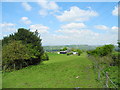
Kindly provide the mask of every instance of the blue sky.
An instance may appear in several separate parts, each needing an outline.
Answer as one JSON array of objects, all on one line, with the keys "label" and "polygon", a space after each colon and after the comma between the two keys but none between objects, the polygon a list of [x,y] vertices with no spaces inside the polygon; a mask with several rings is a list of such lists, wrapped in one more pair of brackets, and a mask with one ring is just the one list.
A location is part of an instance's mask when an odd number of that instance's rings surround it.
[{"label": "blue sky", "polygon": [[46,0],[43,2],[3,2],[2,5],[2,24],[1,22],[2,30],[2,35],[0,36],[1,40],[3,37],[8,35],[17,31],[17,29],[23,27],[21,28],[31,29],[29,30],[34,31],[37,29],[41,36],[43,45],[64,45],[79,44],[98,45],[111,44],[115,44],[117,43],[118,35],[118,9],[117,2],[50,2]]}]

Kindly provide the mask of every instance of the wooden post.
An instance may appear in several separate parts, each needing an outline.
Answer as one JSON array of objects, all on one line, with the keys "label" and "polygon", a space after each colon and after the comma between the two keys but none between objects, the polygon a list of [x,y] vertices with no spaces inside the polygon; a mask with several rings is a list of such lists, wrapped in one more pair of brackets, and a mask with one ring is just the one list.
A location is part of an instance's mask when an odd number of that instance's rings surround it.
[{"label": "wooden post", "polygon": [[108,88],[108,72],[106,72],[106,88]]}]

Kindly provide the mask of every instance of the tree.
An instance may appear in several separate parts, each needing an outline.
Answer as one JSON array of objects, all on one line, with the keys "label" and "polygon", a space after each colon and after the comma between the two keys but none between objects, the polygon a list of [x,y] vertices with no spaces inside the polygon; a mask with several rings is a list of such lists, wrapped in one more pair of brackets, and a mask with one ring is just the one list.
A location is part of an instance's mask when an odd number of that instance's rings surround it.
[{"label": "tree", "polygon": [[38,56],[39,60],[41,56],[44,52],[43,48],[41,44],[41,40],[39,36],[38,37],[37,29],[34,34],[34,32],[30,32],[29,30],[23,28],[19,28],[17,33],[14,33],[14,35],[12,34],[7,37],[4,37],[2,41],[3,43],[1,44],[5,45],[12,41],[13,40],[20,41],[18,40],[22,41],[23,44],[29,44],[32,46],[30,47],[38,51],[39,52],[37,56]]},{"label": "tree", "polygon": [[71,51],[75,52],[78,51],[74,48],[72,48]]},{"label": "tree", "polygon": [[3,67],[6,67],[3,69],[13,69],[13,68],[15,69],[19,69],[23,67],[24,65],[25,67],[24,63],[26,63],[28,66],[29,62],[28,64],[25,60],[29,60],[33,57],[36,58],[38,58],[34,56],[33,53],[30,52],[33,51],[29,49],[24,45],[23,45],[21,41],[12,41],[12,42],[8,44],[3,46],[2,55],[3,60],[2,64],[3,62]]},{"label": "tree", "polygon": [[[13,60],[18,60],[18,59],[22,61],[24,59],[25,62],[27,62],[28,65],[31,65],[36,64],[41,62],[42,60],[41,58],[44,53],[43,47],[42,46],[40,36],[39,38],[37,30],[34,32],[29,32],[31,31],[23,28],[19,28],[18,30],[19,31],[15,33],[3,38],[2,43],[3,41],[2,46],[5,47],[3,50],[3,53],[7,53],[5,54],[9,56],[8,54],[9,50],[12,49],[11,54],[12,54],[11,57],[12,55],[11,60],[10,58],[10,57],[6,59],[9,59],[10,59],[10,62],[13,58]],[[28,58],[27,59],[25,58],[24,57],[24,55],[23,58],[19,58],[22,57],[22,56],[19,57],[18,55],[20,54],[20,55],[25,54],[23,53],[22,52],[21,50],[24,48],[21,49],[20,51],[20,46],[19,48],[19,54],[17,55],[16,51],[15,50],[17,49],[15,46],[13,50],[12,46],[11,48],[10,45],[13,44],[13,46],[20,44],[21,46],[24,47],[27,53],[27,55],[30,57]],[[8,50],[4,49],[7,47],[9,47]],[[5,56],[4,59],[5,60],[6,60]],[[23,50],[24,52],[25,52],[24,50]],[[21,54],[20,53],[22,53],[22,54]],[[30,53],[30,56],[29,55]]]},{"label": "tree", "polygon": [[103,57],[103,56],[107,56],[107,55],[111,54],[114,48],[114,45],[108,44],[110,45],[106,45],[99,47],[98,47],[94,50],[86,52],[91,55]]},{"label": "tree", "polygon": [[79,49],[77,49],[78,55],[79,57],[81,55],[82,51]]},{"label": "tree", "polygon": [[60,49],[60,51],[64,51],[67,50],[67,47],[62,48],[64,49]]},{"label": "tree", "polygon": [[39,35],[38,30],[35,31],[35,32],[36,37],[37,36]]}]

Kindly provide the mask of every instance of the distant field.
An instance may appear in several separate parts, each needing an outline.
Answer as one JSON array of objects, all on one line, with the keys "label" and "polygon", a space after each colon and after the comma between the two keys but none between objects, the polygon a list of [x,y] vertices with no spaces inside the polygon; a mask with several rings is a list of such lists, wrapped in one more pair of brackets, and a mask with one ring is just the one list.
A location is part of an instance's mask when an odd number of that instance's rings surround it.
[{"label": "distant field", "polygon": [[50,60],[48,61],[43,62],[41,65],[31,66],[28,67],[17,71],[3,73],[3,88],[73,88],[77,87],[86,88],[97,88],[99,87],[97,81],[96,83],[94,72],[92,68],[92,64],[90,60],[87,59],[85,54],[83,54],[80,56],[74,56],[60,55],[53,53],[48,53]]}]

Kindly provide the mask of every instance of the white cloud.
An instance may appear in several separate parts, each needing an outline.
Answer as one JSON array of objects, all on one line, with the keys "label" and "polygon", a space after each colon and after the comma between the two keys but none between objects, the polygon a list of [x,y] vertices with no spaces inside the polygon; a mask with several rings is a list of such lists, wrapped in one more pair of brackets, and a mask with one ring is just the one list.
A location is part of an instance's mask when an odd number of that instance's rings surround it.
[{"label": "white cloud", "polygon": [[[99,29],[105,29],[109,28],[110,29],[106,30],[108,32],[102,33],[98,33],[86,28],[85,29],[86,25],[85,26],[84,25],[83,23],[83,27],[84,26],[85,27],[80,28],[77,28],[77,25],[78,24],[80,23],[74,23],[75,24],[68,23],[70,24],[62,25],[59,30],[56,31],[56,34],[47,35],[47,37],[45,36],[41,37],[43,38],[43,45],[61,45],[76,44],[81,44],[96,45],[111,44],[116,44],[117,42],[118,37],[118,33],[113,33],[112,29],[113,30],[115,30],[114,32],[116,31],[118,27],[114,26],[112,27],[108,27],[104,25],[102,26],[105,26]],[[76,24],[76,27],[73,26],[75,26]],[[82,25],[82,24],[79,24],[81,25]]]},{"label": "white cloud", "polygon": [[39,12],[40,15],[45,16],[49,13],[44,9],[41,9]]},{"label": "white cloud", "polygon": [[113,11],[112,12],[113,15],[118,16],[118,6],[115,6]]},{"label": "white cloud", "polygon": [[93,27],[100,30],[104,30],[108,32],[109,33],[114,33],[112,32],[117,33],[118,33],[118,27],[116,26],[109,27],[104,25],[96,25]]},{"label": "white cloud", "polygon": [[26,11],[31,11],[32,7],[26,2],[23,2],[22,5]]},{"label": "white cloud", "polygon": [[106,33],[102,34],[94,32],[91,30],[60,30],[62,31],[55,34],[49,34],[42,37],[42,41],[43,45],[68,45],[75,44],[79,45],[81,44],[96,45],[111,44],[115,44],[117,43],[118,35],[117,33]]},{"label": "white cloud", "polygon": [[92,10],[88,10],[90,9],[86,10],[80,9],[80,8],[76,6],[73,6],[69,9],[71,10],[67,10],[65,11],[60,15],[56,16],[57,19],[61,21],[73,21],[71,22],[76,21],[81,21],[81,22],[89,20],[91,17],[98,16],[98,13]]},{"label": "white cloud", "polygon": [[113,30],[118,30],[118,27],[117,26],[113,26],[112,29]]},{"label": "white cloud", "polygon": [[104,30],[108,30],[110,28],[104,25],[95,25],[97,26],[93,26],[97,29]]},{"label": "white cloud", "polygon": [[12,23],[1,23],[0,26],[3,27],[14,26],[16,25]]},{"label": "white cloud", "polygon": [[60,32],[68,34],[68,33],[71,34],[75,34],[76,35],[81,33],[82,35],[82,31],[83,33],[86,26],[84,23],[70,23],[68,24],[62,25],[59,30],[55,31],[58,32]]},{"label": "white cloud", "polygon": [[8,35],[17,31],[16,27],[15,29],[16,24],[10,23],[8,23],[4,22],[6,23],[1,23],[0,25],[1,29],[0,27],[1,31],[0,29],[1,32],[0,32],[2,35],[0,37],[1,40],[3,37]]},{"label": "white cloud", "polygon": [[65,30],[64,30],[61,29],[56,32],[60,32],[66,34],[71,35],[75,37],[81,37],[82,35],[82,37],[86,36],[84,37],[89,36],[98,36],[99,34],[90,30],[83,30],[79,29],[81,30],[77,29],[79,30],[75,29],[71,30],[67,29]]},{"label": "white cloud", "polygon": [[39,24],[34,24],[36,25],[30,25],[30,30],[33,32],[35,32],[37,29],[39,34],[40,32],[40,34],[43,33],[48,33],[49,27]]},{"label": "white cloud", "polygon": [[93,33],[93,32],[85,28],[88,27],[83,23],[70,23],[68,24],[62,25],[59,30],[55,31],[57,32],[66,33],[64,34],[69,34],[77,36],[81,35],[79,36],[84,35],[88,35],[89,33],[89,35],[93,34],[98,35],[97,33]]},{"label": "white cloud", "polygon": [[37,3],[44,9],[51,10],[58,10],[59,8],[59,7],[55,2],[46,0],[44,0],[42,1]]},{"label": "white cloud", "polygon": [[77,34],[81,32],[80,30],[72,30],[66,29],[64,30],[60,29],[56,32],[68,33],[74,34],[75,32]]},{"label": "white cloud", "polygon": [[64,29],[76,29],[85,28],[87,26],[83,23],[68,23],[70,24],[62,25],[61,28]]},{"label": "white cloud", "polygon": [[2,32],[3,33],[13,33],[17,31],[16,28],[12,27],[3,27],[5,28],[1,28],[3,29]]},{"label": "white cloud", "polygon": [[114,32],[118,33],[118,27],[117,26],[113,26],[112,28],[111,26],[111,31]]},{"label": "white cloud", "polygon": [[29,19],[28,17],[22,17],[21,20],[24,24],[31,24],[32,23]]},{"label": "white cloud", "polygon": [[43,16],[45,16],[50,12],[48,11],[53,12],[58,12],[59,8],[59,6],[53,1],[43,0],[37,3],[40,5],[41,9],[39,10],[39,14]]}]

